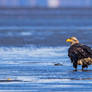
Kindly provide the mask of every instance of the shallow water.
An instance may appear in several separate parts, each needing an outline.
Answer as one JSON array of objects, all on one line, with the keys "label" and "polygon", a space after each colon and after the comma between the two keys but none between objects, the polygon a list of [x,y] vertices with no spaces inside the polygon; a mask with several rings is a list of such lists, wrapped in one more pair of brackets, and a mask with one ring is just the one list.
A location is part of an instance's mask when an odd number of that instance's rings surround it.
[{"label": "shallow water", "polygon": [[92,21],[91,23],[92,18],[91,9],[60,9],[29,9],[17,9],[7,9],[0,9],[0,24],[1,22],[0,29],[0,91],[3,92],[34,92],[83,92],[91,92],[92,90],[92,66],[89,66],[88,70],[81,71],[81,66],[78,67],[78,71],[73,71],[73,68],[67,55],[67,51],[70,45],[65,42],[65,41],[68,37],[75,36],[79,39],[81,43],[86,44],[92,47],[91,45],[92,43],[91,39],[92,31]]},{"label": "shallow water", "polygon": [[[91,76],[92,71],[92,67],[90,66],[88,70],[82,71],[81,72],[81,66],[77,72],[73,71],[72,65],[71,64],[67,56],[67,47],[46,47],[41,48],[25,47],[1,47],[0,50],[1,51],[0,56],[0,89],[3,90],[23,90],[26,92],[27,90],[31,90],[32,92],[37,91],[43,92],[45,89],[45,92],[49,92],[48,91],[52,92],[65,91],[69,91],[73,92],[73,90],[78,91],[88,91],[92,90],[91,86],[92,84],[92,74]],[[55,66],[56,62],[57,63],[63,64],[59,66]],[[9,77],[12,80],[8,80]]]}]

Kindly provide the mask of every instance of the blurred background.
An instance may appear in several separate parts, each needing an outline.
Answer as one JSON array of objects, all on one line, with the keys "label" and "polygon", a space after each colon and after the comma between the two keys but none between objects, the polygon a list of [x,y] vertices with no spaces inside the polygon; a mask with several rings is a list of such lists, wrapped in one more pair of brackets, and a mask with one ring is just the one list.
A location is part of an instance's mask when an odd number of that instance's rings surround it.
[{"label": "blurred background", "polygon": [[0,6],[3,7],[47,7],[51,8],[54,7],[52,8],[58,7],[56,8],[63,7],[92,7],[92,1],[90,0],[0,0]]},{"label": "blurred background", "polygon": [[[85,34],[83,34],[82,33],[87,32],[83,30],[91,30],[92,21],[92,11],[91,13],[92,7],[92,1],[90,0],[0,0],[0,38],[1,46],[8,46],[6,45],[13,46],[11,45],[15,46],[30,45],[42,46],[57,46],[66,45],[65,40],[67,37],[74,36],[78,37],[80,40],[80,35],[81,35],[82,42],[85,43],[84,38]],[[87,35],[89,36],[87,40],[88,44],[92,43],[90,42],[89,41],[91,34]],[[79,33],[78,32],[83,31],[80,33],[82,34]],[[76,31],[77,31],[78,31],[77,34]]]}]

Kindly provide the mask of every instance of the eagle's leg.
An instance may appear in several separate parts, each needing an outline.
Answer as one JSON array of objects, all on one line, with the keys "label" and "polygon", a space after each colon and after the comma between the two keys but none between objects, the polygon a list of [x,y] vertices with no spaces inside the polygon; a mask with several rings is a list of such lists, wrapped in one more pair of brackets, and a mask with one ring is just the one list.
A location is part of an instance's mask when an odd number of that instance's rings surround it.
[{"label": "eagle's leg", "polygon": [[77,71],[77,64],[74,63],[73,66],[75,69],[74,71]]},{"label": "eagle's leg", "polygon": [[77,69],[76,67],[74,71],[77,71]]},{"label": "eagle's leg", "polygon": [[88,65],[82,65],[82,70],[83,72],[84,68],[88,68]]},{"label": "eagle's leg", "polygon": [[82,66],[82,72],[84,70],[84,66]]}]

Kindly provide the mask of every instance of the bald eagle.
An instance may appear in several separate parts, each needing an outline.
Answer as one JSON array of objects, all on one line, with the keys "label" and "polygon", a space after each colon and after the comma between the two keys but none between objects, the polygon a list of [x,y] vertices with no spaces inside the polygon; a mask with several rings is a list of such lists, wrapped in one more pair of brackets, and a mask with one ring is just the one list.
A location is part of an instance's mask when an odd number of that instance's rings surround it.
[{"label": "bald eagle", "polygon": [[88,68],[89,67],[87,66],[92,64],[92,49],[89,47],[85,45],[79,43],[78,39],[75,37],[70,37],[72,38],[68,38],[66,41],[66,42],[70,42],[71,44],[70,48],[68,50],[68,55],[71,61],[72,64],[73,62],[73,67],[74,67],[76,71],[77,69],[77,65],[82,65],[82,71],[84,68]]}]

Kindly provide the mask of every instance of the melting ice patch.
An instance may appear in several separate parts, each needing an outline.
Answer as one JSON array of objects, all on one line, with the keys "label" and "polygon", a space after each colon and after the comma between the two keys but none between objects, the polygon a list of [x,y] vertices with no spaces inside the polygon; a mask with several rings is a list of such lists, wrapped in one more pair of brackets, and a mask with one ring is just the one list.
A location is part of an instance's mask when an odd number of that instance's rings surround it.
[{"label": "melting ice patch", "polygon": [[64,62],[68,61],[67,52],[68,47],[43,47],[39,48],[33,47],[20,47],[22,48],[18,47],[11,47],[9,48],[5,47],[1,47],[0,50],[0,58],[2,62],[0,62],[0,63],[4,62],[2,63],[7,63],[5,62],[10,63],[18,63],[23,62],[21,63],[25,62],[28,63],[28,62],[32,63],[30,62],[34,63],[32,62],[38,62],[43,63],[43,62],[45,63],[52,62],[56,63],[54,62]]},{"label": "melting ice patch", "polygon": [[30,54],[31,56],[38,57],[52,57],[57,56],[57,57],[61,56],[65,56],[66,54],[66,47],[61,47],[63,48],[57,47],[59,48],[43,48],[32,50],[32,54]]}]

